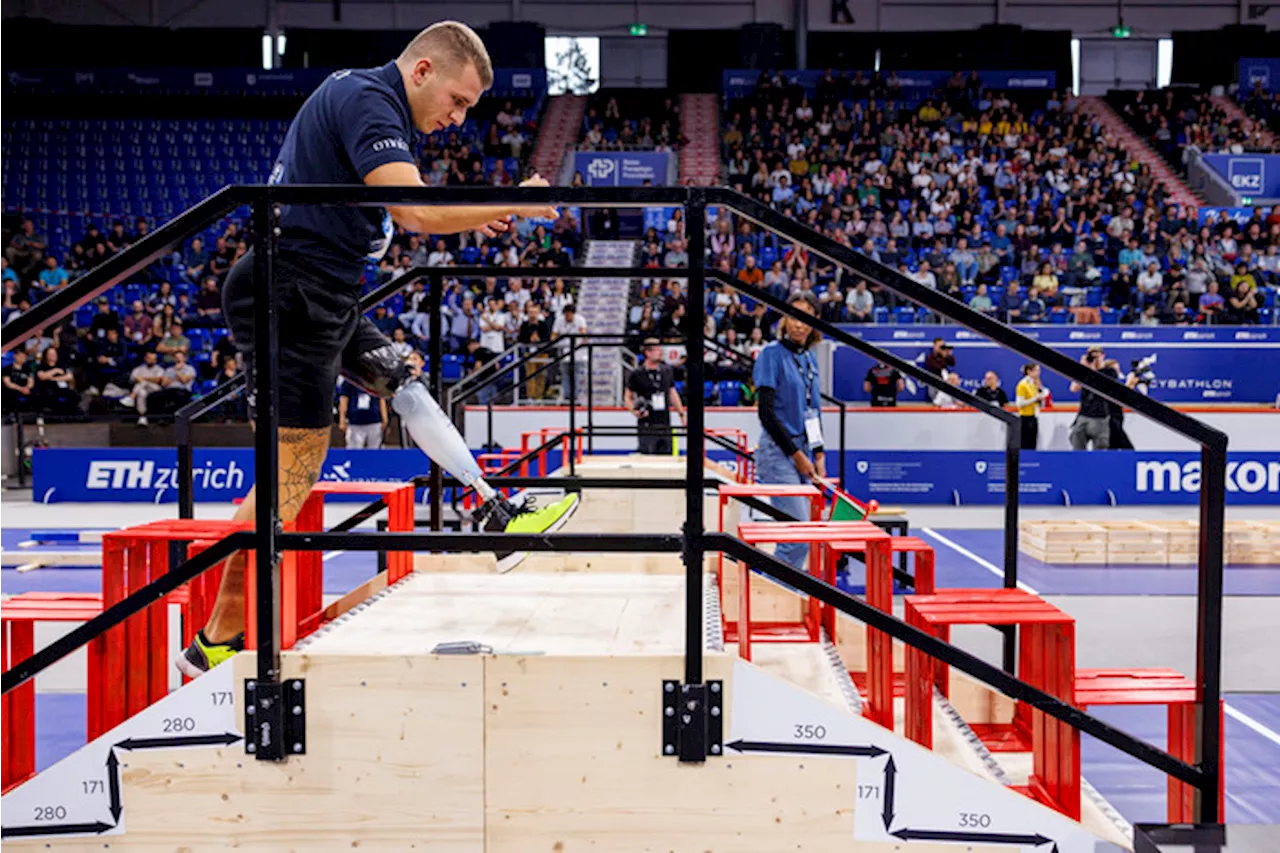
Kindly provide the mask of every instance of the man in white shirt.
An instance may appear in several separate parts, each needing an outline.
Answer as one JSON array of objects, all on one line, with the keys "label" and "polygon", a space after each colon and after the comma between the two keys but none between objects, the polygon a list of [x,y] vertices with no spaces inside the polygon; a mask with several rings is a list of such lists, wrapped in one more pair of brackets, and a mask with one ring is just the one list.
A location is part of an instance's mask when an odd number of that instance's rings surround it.
[{"label": "man in white shirt", "polygon": [[1163,287],[1163,276],[1159,270],[1157,262],[1153,261],[1147,265],[1146,270],[1138,275],[1136,282],[1139,291],[1143,297],[1143,301],[1146,302],[1158,299]]},{"label": "man in white shirt", "polygon": [[[575,306],[571,303],[566,304],[561,314],[557,316],[552,328],[552,340],[559,340],[568,335],[582,335],[587,333],[587,326],[584,319],[576,313]],[[561,383],[561,396],[566,399],[569,393],[571,371],[575,370],[577,361],[585,360],[584,350],[579,350],[573,360],[566,356],[560,363]],[[568,340],[560,342],[557,348],[560,353],[567,353],[571,347]],[[574,379],[575,389],[580,396],[584,390],[581,383]]]},{"label": "man in white shirt", "polygon": [[487,308],[480,318],[480,346],[495,353],[501,353],[506,349],[505,334],[510,319],[505,309],[505,304],[502,296],[490,296]]},{"label": "man in white shirt", "polygon": [[[134,386],[128,395],[120,400],[121,404],[136,409],[139,415],[139,424],[146,425],[147,395],[162,390],[165,376],[165,368],[159,364],[157,352],[149,351],[144,354],[144,363],[134,368],[130,375]],[[175,357],[175,367],[177,362]]]}]

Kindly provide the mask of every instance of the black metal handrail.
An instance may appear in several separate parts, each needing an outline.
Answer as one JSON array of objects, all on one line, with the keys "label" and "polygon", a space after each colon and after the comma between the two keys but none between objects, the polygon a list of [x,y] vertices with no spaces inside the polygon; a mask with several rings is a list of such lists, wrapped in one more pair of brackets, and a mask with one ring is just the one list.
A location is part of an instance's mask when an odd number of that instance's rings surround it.
[{"label": "black metal handrail", "polygon": [[[254,532],[234,535],[195,557],[4,675],[5,693],[42,669],[34,666],[56,649],[64,656],[201,572],[210,553],[225,555],[250,543],[256,552],[258,729],[252,734],[258,760],[284,760],[279,733],[284,721],[280,677],[279,559],[284,550],[574,550],[681,551],[686,568],[684,684],[703,684],[703,556],[708,551],[723,551],[982,681],[1197,787],[1196,817],[1203,822],[1218,821],[1221,670],[1222,546],[1226,481],[1227,435],[1103,376],[944,295],[924,287],[736,192],[714,188],[448,188],[337,186],[256,186],[228,188],[157,231],[165,239],[139,242],[63,291],[62,297],[38,316],[29,314],[3,327],[6,351],[45,324],[58,320],[146,263],[206,217],[220,215],[222,205],[251,204],[256,247],[255,278],[261,288],[254,337],[261,364],[257,376],[256,483],[259,490]],[[685,205],[691,258],[705,259],[706,204],[720,204],[900,294],[1033,359],[1113,401],[1129,407],[1202,445],[1202,469],[1196,685],[1198,720],[1195,768],[981,661],[722,533],[707,533],[703,520],[705,403],[695,394],[688,409],[685,522],[682,535],[589,535],[282,533],[278,503],[278,288],[273,274],[281,204],[381,206],[415,204],[508,204],[606,206]],[[689,325],[704,328],[707,270],[699,263],[689,269]],[[706,761],[705,736],[678,739],[680,761]],[[704,379],[704,348],[692,347],[686,364],[687,382],[700,388]],[[439,311],[431,312],[433,363],[440,363]],[[435,465],[431,480],[438,493],[443,474]],[[817,327],[812,316],[799,318]]]}]

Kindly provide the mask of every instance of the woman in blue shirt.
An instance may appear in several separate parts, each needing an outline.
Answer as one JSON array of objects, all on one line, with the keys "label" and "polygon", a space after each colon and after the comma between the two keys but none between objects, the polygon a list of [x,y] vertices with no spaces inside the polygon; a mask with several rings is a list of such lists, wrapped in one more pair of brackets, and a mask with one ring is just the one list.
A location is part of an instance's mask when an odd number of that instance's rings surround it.
[{"label": "woman in blue shirt", "polygon": [[[753,377],[758,399],[758,412],[762,430],[755,457],[757,482],[776,484],[801,484],[825,477],[825,456],[821,430],[820,386],[817,360],[812,350],[820,339],[820,333],[803,322],[785,316],[780,322],[778,339],[765,345],[756,360]],[[803,543],[778,544],[775,554],[778,558],[798,568],[804,568],[809,546]],[[773,498],[772,505],[799,520],[809,520],[809,501],[803,498]],[[810,315],[819,315],[819,300],[809,291],[799,291],[788,297],[788,304]]]}]

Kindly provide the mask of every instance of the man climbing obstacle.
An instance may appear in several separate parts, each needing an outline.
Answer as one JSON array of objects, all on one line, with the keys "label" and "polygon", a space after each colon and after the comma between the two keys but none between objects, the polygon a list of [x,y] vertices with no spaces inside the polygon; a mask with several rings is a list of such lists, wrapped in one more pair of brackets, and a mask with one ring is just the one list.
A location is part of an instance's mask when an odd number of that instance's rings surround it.
[{"label": "man climbing obstacle", "polygon": [[[319,475],[329,445],[336,380],[340,374],[392,404],[413,440],[437,464],[477,492],[483,503],[477,515],[487,531],[542,533],[554,528],[574,506],[575,495],[540,509],[503,500],[485,480],[469,448],[420,379],[415,379],[388,340],[358,309],[365,261],[380,259],[390,246],[395,224],[419,234],[446,234],[477,230],[491,237],[508,229],[515,216],[556,219],[555,208],[534,206],[417,206],[378,208],[292,205],[282,209],[275,272],[279,302],[279,514],[284,523],[295,519]],[[269,182],[280,184],[364,184],[378,186],[423,186],[411,149],[414,129],[427,134],[463,124],[467,112],[493,83],[491,62],[484,44],[473,30],[457,22],[441,22],[419,32],[395,61],[374,69],[338,71],[328,77],[303,104],[285,138]],[[176,662],[182,673],[194,678],[243,649],[245,553],[229,558],[210,621]],[[254,280],[252,249],[229,272],[223,290],[224,313],[249,373],[250,409],[253,417],[255,296],[265,285]],[[255,501],[252,489],[234,517],[238,520],[253,520]],[[548,186],[537,175],[521,186]]]}]

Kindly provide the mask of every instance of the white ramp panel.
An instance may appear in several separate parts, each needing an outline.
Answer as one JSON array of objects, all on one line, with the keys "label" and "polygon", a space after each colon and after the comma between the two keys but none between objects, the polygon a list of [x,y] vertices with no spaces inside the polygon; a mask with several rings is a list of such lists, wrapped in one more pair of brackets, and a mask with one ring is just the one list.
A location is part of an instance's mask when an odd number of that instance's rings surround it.
[{"label": "white ramp panel", "polygon": [[1025,851],[1029,853],[1093,853],[1122,849],[1097,838],[1080,824],[1009,789],[980,778],[915,743],[896,736],[880,726],[826,702],[746,662],[737,661],[733,671],[731,716],[725,741],[727,754],[776,754],[789,756],[844,757],[859,764],[854,789],[854,841],[893,843],[953,843],[970,850]]},{"label": "white ramp panel", "polygon": [[207,750],[237,746],[244,739],[237,719],[232,666],[221,666],[176,691],[6,795],[0,803],[0,832],[5,840],[119,835],[124,832],[127,815],[122,798],[121,774],[133,755],[144,750]]}]

